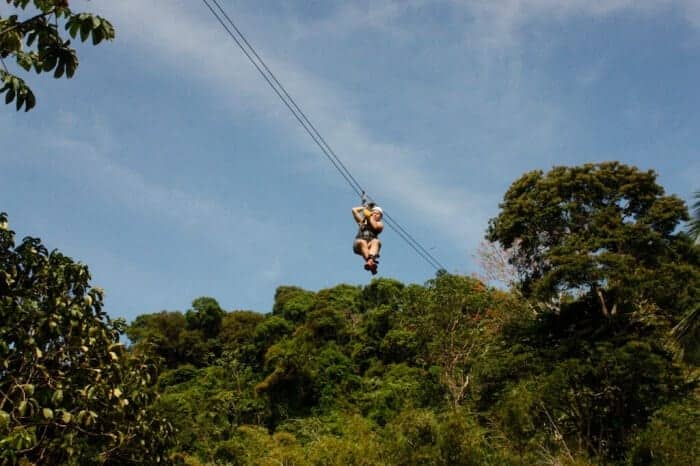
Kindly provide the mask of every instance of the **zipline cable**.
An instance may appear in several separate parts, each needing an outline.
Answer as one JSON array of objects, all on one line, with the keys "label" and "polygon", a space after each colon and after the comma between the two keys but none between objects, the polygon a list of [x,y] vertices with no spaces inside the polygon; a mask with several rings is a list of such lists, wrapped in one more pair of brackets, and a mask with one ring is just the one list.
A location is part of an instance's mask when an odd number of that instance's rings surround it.
[{"label": "zipline cable", "polygon": [[216,12],[208,2],[208,0],[202,0],[202,1],[219,22],[229,35],[235,42],[267,82],[268,84],[292,113],[297,120],[323,152],[326,156],[357,194],[360,195],[362,190],[357,188],[353,183],[352,180],[325,149],[311,130],[307,126],[299,115],[294,110],[258,64],[252,57],[237,37],[231,31],[223,20]]},{"label": "zipline cable", "polygon": [[[384,215],[385,223],[391,228],[419,254],[426,261],[437,270],[446,270],[446,268],[431,254],[409,233],[385,210]],[[374,202],[371,197],[367,196],[363,191],[363,200],[370,202]]]},{"label": "zipline cable", "polygon": [[395,220],[389,218],[384,211],[386,225],[396,232],[410,247],[437,271],[442,270],[446,270],[446,268],[439,262],[419,244],[417,246],[413,244],[414,240],[409,236],[406,236],[402,231],[403,229],[400,225],[396,224]]},{"label": "zipline cable", "polygon": [[255,49],[248,41],[243,33],[239,29],[217,0],[211,0],[218,8],[224,17],[240,37],[245,44],[260,63],[288,100],[304,121],[322,143],[325,148],[329,152],[342,168],[344,172],[353,183],[356,191],[365,192],[360,184],[322,136],[297,104],[293,97],[292,97],[259,55]]},{"label": "zipline cable", "polygon": [[[307,117],[277,78],[222,7],[217,0],[201,0],[253,65],[300,124],[358,196],[365,196],[365,191],[360,184]],[[446,268],[436,259],[391,216],[385,212],[386,223],[391,228],[419,255],[437,270]],[[210,1],[217,7],[221,15],[211,6]],[[227,21],[240,38],[228,27]]]},{"label": "zipline cable", "polygon": [[[431,254],[411,235],[387,212],[385,210],[384,215],[386,223],[410,245],[428,262],[437,270],[448,270]],[[413,243],[417,246],[413,247]]]},{"label": "zipline cable", "polygon": [[[215,12],[207,0],[202,0],[210,11],[224,28],[271,87],[322,151],[357,194],[361,195],[364,191],[360,185],[330,146],[323,138],[276,77],[262,59],[218,2],[214,0],[208,0],[216,5],[223,16],[240,36],[240,40],[233,33],[224,22],[221,16]],[[444,269],[443,265],[438,261],[394,219],[387,214],[387,224],[423,258],[432,266],[437,269]],[[252,58],[251,53],[258,59],[260,65]],[[250,52],[244,47],[241,41],[249,47]],[[268,72],[270,76],[264,73],[261,65]],[[273,81],[278,85],[281,91],[273,85]],[[283,94],[288,98],[291,104],[281,95]]]}]

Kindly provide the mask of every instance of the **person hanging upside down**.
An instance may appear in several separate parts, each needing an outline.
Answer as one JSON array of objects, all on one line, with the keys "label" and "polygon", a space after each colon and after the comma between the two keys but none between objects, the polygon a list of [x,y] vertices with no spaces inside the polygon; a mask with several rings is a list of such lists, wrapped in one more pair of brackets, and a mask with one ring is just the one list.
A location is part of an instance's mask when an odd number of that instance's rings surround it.
[{"label": "person hanging upside down", "polygon": [[372,275],[377,273],[378,260],[381,243],[378,236],[382,231],[384,227],[382,220],[383,212],[381,208],[377,206],[371,206],[371,210],[368,206],[359,206],[352,209],[353,216],[359,227],[359,230],[354,242],[353,251],[365,259],[364,269],[371,271]]}]

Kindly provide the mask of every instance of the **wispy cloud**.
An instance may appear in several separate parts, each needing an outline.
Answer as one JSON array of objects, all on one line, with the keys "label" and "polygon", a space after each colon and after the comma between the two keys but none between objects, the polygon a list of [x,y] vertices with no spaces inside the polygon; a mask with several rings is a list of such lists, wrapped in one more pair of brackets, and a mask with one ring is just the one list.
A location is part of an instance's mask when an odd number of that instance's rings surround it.
[{"label": "wispy cloud", "polygon": [[[235,210],[230,206],[223,205],[213,199],[202,197],[195,193],[170,186],[161,185],[147,179],[144,175],[116,162],[107,141],[111,139],[106,129],[97,124],[90,133],[94,136],[78,138],[66,136],[52,137],[44,142],[45,150],[24,156],[24,163],[50,167],[52,173],[69,180],[82,189],[149,219],[154,219],[158,223],[165,223],[187,234],[196,241],[206,241],[213,247],[228,255],[240,254],[241,248],[252,248],[253,244],[249,232],[255,231],[262,235],[267,231],[274,231],[273,226],[258,219],[244,207],[237,205]],[[57,116],[58,125],[73,124],[80,121],[78,116],[64,113]]]},{"label": "wispy cloud", "polygon": [[330,14],[321,17],[297,18],[293,20],[295,32],[298,36],[353,33],[362,30],[380,30],[396,37],[410,37],[411,32],[400,20],[409,14],[419,14],[422,9],[434,7],[451,8],[451,16],[459,16],[465,25],[465,31],[470,43],[489,48],[502,48],[520,45],[522,28],[534,23],[560,22],[574,18],[603,17],[617,14],[650,16],[665,10],[670,11],[675,10],[691,24],[700,28],[700,3],[696,0],[373,0],[367,1],[341,2],[335,5]]},{"label": "wispy cloud", "polygon": [[[284,76],[285,85],[314,121],[323,122],[319,127],[333,144],[343,148],[344,159],[359,179],[375,179],[380,172],[382,180],[371,194],[391,205],[401,205],[420,216],[439,211],[437,227],[446,235],[460,242],[480,236],[484,226],[455,228],[462,212],[469,210],[487,216],[481,205],[470,200],[477,196],[444,186],[414,163],[413,149],[373,137],[364,127],[360,118],[352,113],[352,98],[328,83],[265,49],[265,59],[278,76]],[[194,79],[211,88],[224,99],[229,101],[232,112],[240,111],[241,104],[260,113],[274,116],[286,110],[240,52],[236,50],[212,17],[200,14],[203,9],[193,10],[180,2],[171,2],[168,9],[152,2],[126,0],[103,5],[104,13],[115,22],[122,38],[148,50],[157,59],[176,69],[184,79]],[[277,118],[282,130],[304,150],[319,151],[300,129],[287,117]],[[369,11],[378,25],[401,9],[386,2],[385,7]],[[154,203],[178,197],[178,193],[156,190]],[[205,213],[213,208],[203,201],[187,206]],[[185,204],[191,201],[180,199],[179,204]],[[338,108],[345,110],[338,116]]]},{"label": "wispy cloud", "polygon": [[[361,180],[375,180],[381,172],[381,182],[370,187],[375,197],[421,216],[430,215],[443,235],[459,242],[475,242],[482,234],[485,222],[493,207],[494,199],[464,186],[447,186],[422,165],[416,148],[393,143],[374,134],[364,124],[361,115],[353,114],[353,96],[261,44],[265,59],[308,114],[334,147],[342,147],[343,158]],[[159,1],[123,0],[98,5],[117,25],[120,38],[153,55],[153,63],[164,64],[183,78],[208,86],[238,115],[242,108],[264,115],[301,149],[311,152],[319,151],[290,117],[278,118],[287,112],[264,82],[199,2],[170,1],[166,8]],[[491,50],[520,45],[522,29],[533,23],[565,20],[576,17],[597,17],[616,14],[651,14],[662,9],[675,8],[696,25],[700,8],[694,0],[414,0],[408,1],[385,0],[374,2],[339,2],[328,16],[308,21],[300,17],[270,20],[284,23],[286,30],[295,29],[294,23],[305,22],[295,30],[322,34],[371,28],[398,35],[411,33],[400,20],[405,14],[430,6],[444,6],[465,19],[464,33],[473,47]],[[526,147],[532,152],[554,143],[556,126],[561,119],[558,108],[541,100],[521,83],[517,54],[500,57],[507,68],[502,89],[492,90],[490,73],[499,74],[505,69],[497,54],[482,63],[475,87],[465,103],[483,111],[478,117],[490,122],[488,130],[495,142],[491,159],[501,163],[507,158],[497,154],[508,152],[509,157]],[[178,202],[209,216],[214,208],[206,201],[181,198]],[[155,199],[174,199],[181,195],[164,189],[155,191]],[[599,69],[580,77],[584,84],[596,79]],[[465,211],[480,221],[463,222]],[[484,127],[483,121],[473,121],[475,128]],[[260,18],[251,18],[250,24],[256,24]],[[500,128],[500,121],[511,122]]]},{"label": "wispy cloud", "polygon": [[475,26],[468,35],[479,44],[496,48],[500,48],[521,45],[523,29],[534,23],[543,24],[568,20],[573,18],[602,17],[613,15],[639,15],[650,16],[664,10],[677,10],[689,23],[700,27],[700,7],[696,0],[494,0],[447,0],[457,8],[474,16]]}]

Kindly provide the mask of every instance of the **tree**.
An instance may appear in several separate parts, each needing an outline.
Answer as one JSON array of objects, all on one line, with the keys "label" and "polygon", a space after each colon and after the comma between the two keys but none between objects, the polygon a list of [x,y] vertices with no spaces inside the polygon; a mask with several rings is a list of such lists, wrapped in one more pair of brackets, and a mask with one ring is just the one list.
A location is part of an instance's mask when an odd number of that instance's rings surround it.
[{"label": "tree", "polygon": [[700,295],[700,257],[689,236],[677,227],[689,217],[686,206],[678,197],[665,194],[653,171],[645,172],[613,161],[576,167],[556,167],[547,173],[538,171],[525,174],[511,186],[504,197],[499,215],[490,222],[487,239],[499,242],[504,249],[518,244],[512,260],[520,279],[519,288],[532,303],[545,303],[552,312],[541,312],[522,322],[512,322],[503,337],[496,375],[490,384],[501,393],[494,409],[495,424],[524,447],[535,442],[544,442],[548,447],[574,453],[585,452],[598,458],[619,460],[624,457],[633,430],[643,428],[654,410],[686,396],[693,386],[684,379],[682,367],[674,361],[668,347],[670,331],[698,302]]},{"label": "tree", "polygon": [[225,315],[222,320],[219,338],[224,351],[230,351],[234,352],[240,356],[245,356],[248,352],[252,351],[252,346],[255,328],[265,319],[263,314],[251,311],[235,311]]},{"label": "tree", "polygon": [[278,316],[282,317],[291,322],[298,323],[304,321],[314,302],[314,293],[302,289],[297,287],[282,286],[277,288],[275,295],[274,304],[272,314]]},{"label": "tree", "polygon": [[[25,81],[9,71],[4,59],[10,57],[16,61],[17,65],[26,71],[33,69],[36,73],[53,72],[54,78],[72,78],[79,64],[77,53],[59,29],[64,28],[72,39],[78,38],[83,42],[91,39],[94,46],[106,40],[112,40],[115,36],[114,28],[108,20],[90,13],[75,13],[70,9],[68,0],[6,0],[6,3],[14,8],[16,13],[5,17],[0,16],[0,57],[2,61],[0,94],[4,93],[6,105],[15,100],[17,111],[23,107],[27,112],[35,106],[36,100],[32,91]],[[26,16],[20,19],[20,15]]]},{"label": "tree", "polygon": [[164,360],[166,367],[173,368],[183,361],[186,349],[182,340],[186,325],[185,316],[180,312],[174,312],[162,311],[158,313],[138,316],[126,329],[126,333],[133,345],[133,349],[151,351]]},{"label": "tree", "polygon": [[457,409],[463,401],[471,388],[474,367],[489,351],[493,339],[488,337],[496,332],[500,325],[500,315],[505,307],[512,312],[513,304],[506,301],[504,294],[492,289],[488,289],[477,279],[444,273],[437,275],[435,279],[430,280],[421,292],[413,294],[410,301],[404,304],[404,310],[401,318],[407,328],[412,328],[414,335],[420,335],[424,340],[422,359],[430,365],[440,367],[440,380],[447,390],[453,409]]},{"label": "tree", "polygon": [[221,323],[225,313],[215,299],[210,297],[199,297],[192,302],[192,309],[188,310],[185,315],[187,326],[189,330],[201,330],[205,338],[212,338],[218,335],[221,327]]},{"label": "tree", "polygon": [[687,236],[675,231],[680,222],[688,219],[687,207],[679,197],[665,195],[663,188],[656,183],[656,174],[614,162],[606,162],[575,167],[556,167],[546,174],[541,171],[526,173],[511,186],[504,197],[499,215],[490,221],[487,239],[499,242],[504,249],[519,245],[512,262],[521,278],[520,286],[525,296],[549,301],[565,294],[577,297],[586,295],[598,301],[602,314],[611,315],[627,305],[649,302],[669,312],[683,312],[698,300],[698,253],[692,249]]},{"label": "tree", "polygon": [[149,358],[128,353],[118,339],[125,325],[119,320],[111,320],[103,310],[103,290],[90,286],[88,268],[55,251],[49,253],[39,239],[27,237],[15,248],[14,233],[7,227],[7,217],[3,212],[0,216],[0,464],[28,463],[47,464],[81,463],[122,464],[126,462],[168,463],[164,456],[172,435],[169,423],[159,418],[150,408],[156,396],[154,389],[158,366]]},{"label": "tree", "polygon": [[696,191],[694,194],[695,201],[692,206],[693,212],[692,218],[690,224],[689,232],[695,239],[697,244],[700,240],[700,191]]}]

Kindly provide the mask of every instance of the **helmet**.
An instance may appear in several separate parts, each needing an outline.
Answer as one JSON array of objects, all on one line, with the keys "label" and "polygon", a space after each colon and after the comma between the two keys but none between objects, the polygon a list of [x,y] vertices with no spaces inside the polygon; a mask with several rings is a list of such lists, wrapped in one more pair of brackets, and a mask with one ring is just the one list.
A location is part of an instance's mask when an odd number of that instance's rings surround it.
[{"label": "helmet", "polygon": [[375,206],[370,210],[373,212],[379,212],[383,217],[383,211],[380,206]]}]

